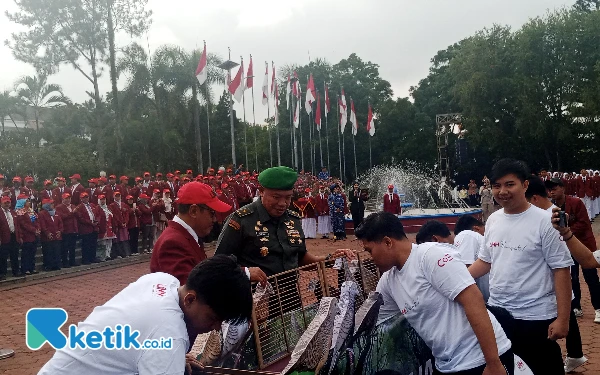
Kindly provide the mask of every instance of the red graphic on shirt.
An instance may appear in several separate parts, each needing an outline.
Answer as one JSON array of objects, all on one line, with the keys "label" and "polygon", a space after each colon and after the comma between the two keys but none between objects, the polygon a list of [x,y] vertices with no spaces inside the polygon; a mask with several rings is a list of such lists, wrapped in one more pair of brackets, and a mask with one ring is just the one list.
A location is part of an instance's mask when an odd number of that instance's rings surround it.
[{"label": "red graphic on shirt", "polygon": [[444,267],[446,264],[447,263],[453,260],[453,257],[449,254],[445,254],[444,257],[438,260],[437,263],[439,267]]},{"label": "red graphic on shirt", "polygon": [[524,368],[524,363],[522,361],[518,361],[517,364],[517,368],[521,370]]},{"label": "red graphic on shirt", "polygon": [[167,289],[164,285],[160,284],[155,284],[153,287],[153,294],[162,297],[166,294]]},{"label": "red graphic on shirt", "polygon": [[500,243],[498,242],[493,242],[488,246],[493,247],[499,247],[500,245]]}]

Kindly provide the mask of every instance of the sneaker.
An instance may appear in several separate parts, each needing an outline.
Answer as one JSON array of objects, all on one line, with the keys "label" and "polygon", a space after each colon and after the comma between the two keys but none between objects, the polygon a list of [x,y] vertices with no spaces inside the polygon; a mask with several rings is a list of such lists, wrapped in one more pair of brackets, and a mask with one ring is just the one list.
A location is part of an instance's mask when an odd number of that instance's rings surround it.
[{"label": "sneaker", "polygon": [[600,309],[596,310],[595,311],[595,316],[594,323],[600,323]]},{"label": "sneaker", "polygon": [[580,357],[582,358],[574,358],[566,357],[564,363],[564,368],[566,373],[570,373],[571,372],[588,361],[588,359],[584,356]]},{"label": "sneaker", "polygon": [[583,311],[580,309],[576,308],[572,310],[574,311],[574,315],[578,318],[583,316]]}]

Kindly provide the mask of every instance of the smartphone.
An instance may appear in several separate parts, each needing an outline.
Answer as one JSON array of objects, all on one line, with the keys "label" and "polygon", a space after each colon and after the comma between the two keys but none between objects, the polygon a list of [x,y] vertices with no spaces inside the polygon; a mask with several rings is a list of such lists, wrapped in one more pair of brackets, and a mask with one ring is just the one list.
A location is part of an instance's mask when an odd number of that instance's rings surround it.
[{"label": "smartphone", "polygon": [[559,216],[559,220],[558,225],[559,227],[564,228],[567,226],[566,212],[561,210],[561,211],[558,212]]}]

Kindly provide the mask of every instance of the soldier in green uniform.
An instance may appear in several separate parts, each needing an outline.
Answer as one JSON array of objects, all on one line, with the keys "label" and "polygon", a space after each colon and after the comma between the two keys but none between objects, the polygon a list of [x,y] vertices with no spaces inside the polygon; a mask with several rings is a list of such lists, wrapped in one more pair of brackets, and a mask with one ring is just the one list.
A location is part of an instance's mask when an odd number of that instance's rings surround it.
[{"label": "soldier in green uniform", "polygon": [[294,185],[298,177],[297,172],[290,168],[281,166],[267,169],[258,176],[260,199],[235,211],[226,221],[217,243],[216,254],[232,254],[236,256],[241,266],[247,267],[246,272],[252,282],[266,282],[267,277],[305,265],[325,260],[334,257],[346,256],[354,259],[354,253],[350,250],[338,250],[333,254],[326,256],[316,256],[307,252],[305,239],[301,224],[301,216],[296,212],[288,209],[292,199]]}]

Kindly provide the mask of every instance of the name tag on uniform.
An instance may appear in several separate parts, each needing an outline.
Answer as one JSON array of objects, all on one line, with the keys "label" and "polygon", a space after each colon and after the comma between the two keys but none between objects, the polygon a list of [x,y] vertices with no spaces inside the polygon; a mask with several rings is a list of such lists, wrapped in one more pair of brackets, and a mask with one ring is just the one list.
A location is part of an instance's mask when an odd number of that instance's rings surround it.
[{"label": "name tag on uniform", "polygon": [[288,236],[291,237],[297,237],[297,238],[301,237],[299,231],[294,229],[288,229],[287,232]]}]

